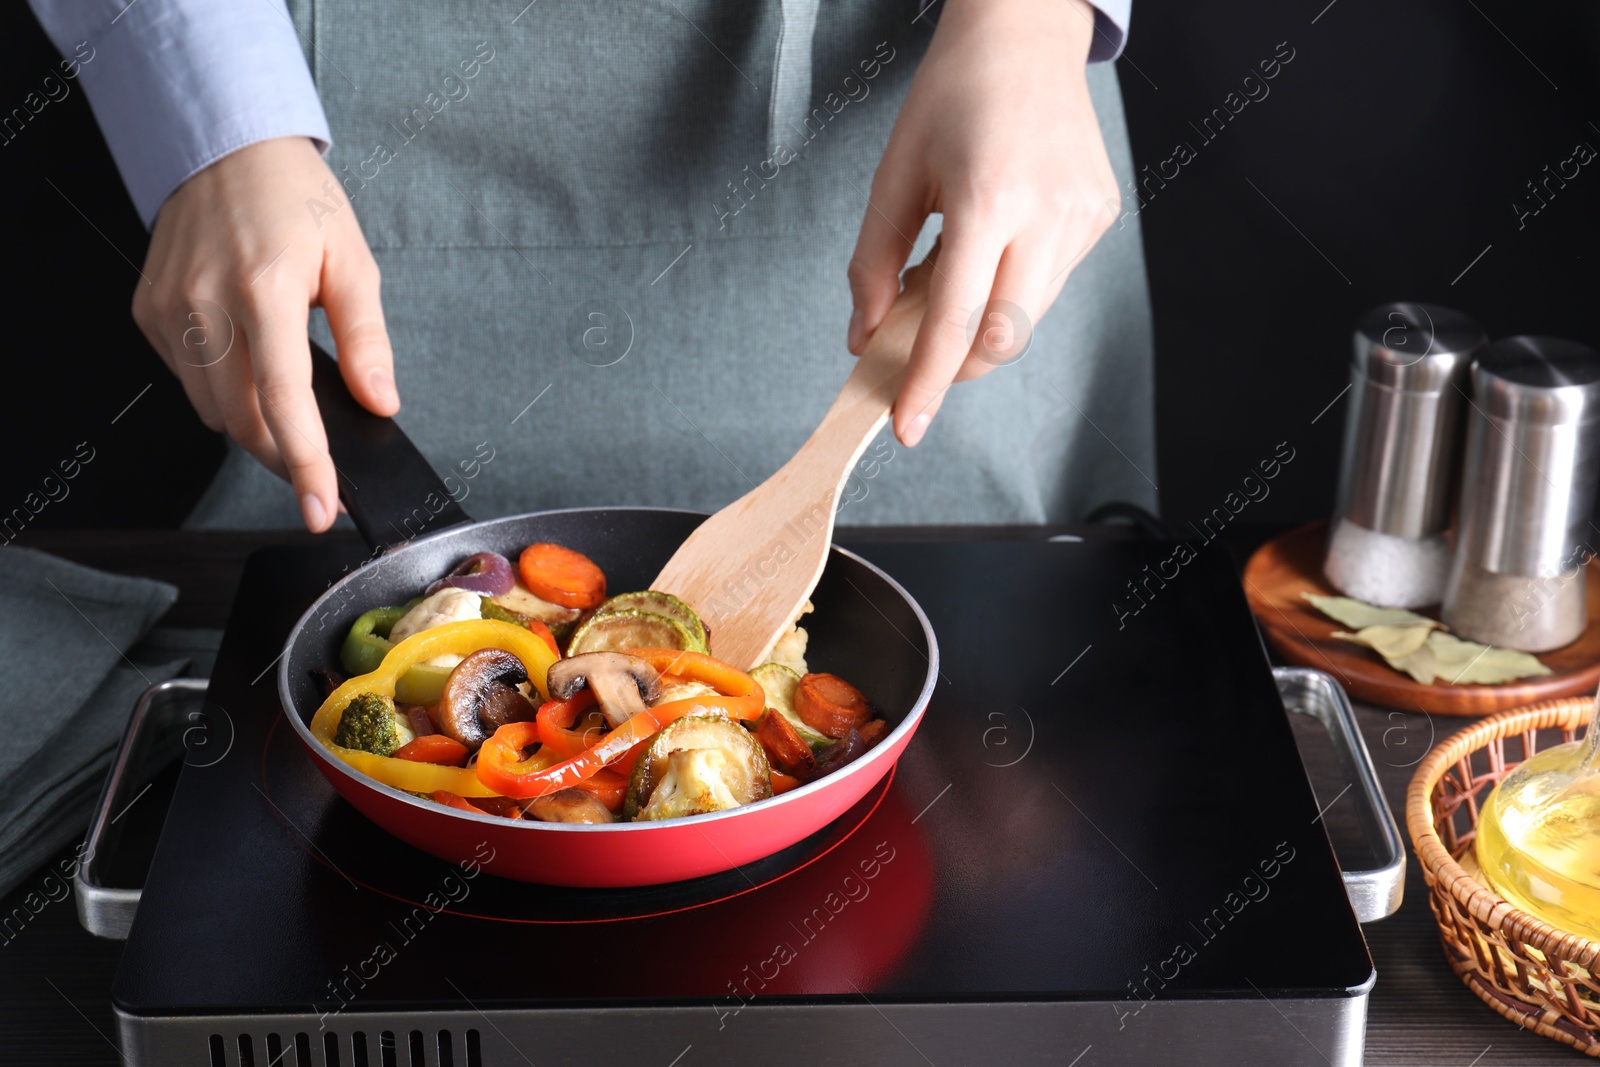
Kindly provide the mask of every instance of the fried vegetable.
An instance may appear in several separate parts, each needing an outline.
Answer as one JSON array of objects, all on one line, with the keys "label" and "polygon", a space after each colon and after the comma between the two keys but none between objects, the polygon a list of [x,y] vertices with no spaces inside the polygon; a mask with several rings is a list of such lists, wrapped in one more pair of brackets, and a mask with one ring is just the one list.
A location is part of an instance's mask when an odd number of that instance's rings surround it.
[{"label": "fried vegetable", "polygon": [[[432,792],[431,796],[434,801],[444,806],[467,812],[487,815],[489,812],[475,805],[456,793],[447,790],[437,789]],[[485,798],[475,798],[480,800]]]},{"label": "fried vegetable", "polygon": [[464,764],[470,752],[465,746],[443,734],[419,734],[410,742],[402,746],[393,753],[394,758],[425,763],[458,767]]},{"label": "fried vegetable", "polygon": [[527,621],[526,628],[540,638],[554,655],[560,656],[560,649],[556,635],[548,625],[537,619]]},{"label": "fried vegetable", "polygon": [[[389,642],[396,644],[415,634],[452,623],[480,619],[482,598],[478,593],[466,589],[444,588],[415,604],[393,626],[388,635]],[[422,666],[450,669],[456,666],[462,658],[459,654],[445,654],[423,661]]]},{"label": "fried vegetable", "polygon": [[569,657],[592,652],[619,652],[642,648],[664,648],[676,650],[703,651],[703,647],[698,647],[694,635],[681,623],[671,617],[634,609],[598,613],[579,626],[572,636],[567,650]]},{"label": "fried vegetable", "polygon": [[522,582],[533,594],[545,600],[567,608],[586,609],[596,607],[605,599],[606,579],[600,567],[582,553],[555,543],[535,543],[526,547],[519,557],[518,568]]},{"label": "fried vegetable", "polygon": [[515,688],[528,680],[527,668],[517,656],[496,647],[476,651],[465,657],[450,673],[437,708],[437,718],[440,731],[473,752],[501,726],[509,722],[532,721],[537,708]]},{"label": "fried vegetable", "polygon": [[359,616],[352,625],[341,648],[340,657],[341,665],[350,676],[369,673],[377,668],[393,643],[388,639],[394,625],[406,615],[408,609],[397,606],[373,608]]},{"label": "fried vegetable", "polygon": [[495,618],[526,626],[529,619],[541,621],[558,634],[565,635],[582,614],[580,610],[561,606],[535,595],[518,579],[507,593],[485,599],[483,610],[484,618]]},{"label": "fried vegetable", "polygon": [[[809,670],[805,656],[809,639],[809,635],[806,629],[796,624],[791,630],[780,636],[769,656],[769,661],[787,667],[798,676],[806,674]],[[808,600],[806,610],[811,608]]]},{"label": "fried vegetable", "polygon": [[624,804],[624,818],[648,821],[709,813],[750,803],[772,796],[770,767],[765,753],[748,731],[730,719],[717,716],[689,715],[659,730],[636,763]]},{"label": "fried vegetable", "polygon": [[769,707],[758,724],[755,733],[773,767],[790,775],[803,778],[809,776],[816,766],[816,759],[811,747],[799,734],[794,727],[777,709]]},{"label": "fried vegetable", "polygon": [[662,780],[636,818],[642,821],[653,821],[707,814],[740,806],[740,801],[731,790],[726,779],[729,759],[721,749],[680,749],[669,754]]},{"label": "fried vegetable", "polygon": [[858,730],[869,722],[872,717],[871,711],[863,694],[843,679],[829,673],[812,673],[803,676],[794,694],[795,709],[801,719],[814,730],[837,740],[845,738],[852,729]]},{"label": "fried vegetable", "polygon": [[480,605],[481,618],[503,621],[515,625],[525,627],[532,621],[532,617],[505,608],[496,603],[492,598],[484,597]]},{"label": "fried vegetable", "polygon": [[317,682],[324,698],[328,696],[347,680],[347,676],[340,672],[326,667],[314,667],[310,672]]},{"label": "fried vegetable", "polygon": [[376,692],[404,703],[425,703],[402,695],[401,685],[416,669],[416,663],[447,652],[461,655],[492,647],[513,653],[525,667],[533,686],[543,693],[547,668],[557,656],[532,632],[499,621],[481,619],[454,623],[417,634],[396,645],[385,657],[377,671],[349,680],[322,702],[309,723],[312,737],[325,745],[343,762],[385,785],[411,794],[429,794],[441,789],[469,798],[504,792],[485,786],[475,768],[456,768],[397,759],[339,745],[334,738],[343,709],[357,693]]},{"label": "fried vegetable", "polygon": [[658,696],[650,702],[652,706],[700,697],[716,695],[716,691],[712,686],[696,681],[680,681],[668,682],[664,679]]},{"label": "fried vegetable", "polygon": [[469,557],[451,570],[447,575],[427,587],[426,594],[431,595],[447,587],[466,589],[485,597],[502,595],[511,589],[515,579],[510,562],[502,555],[492,552],[481,552]]},{"label": "fried vegetable", "polygon": [[[357,676],[375,672],[397,640],[393,638],[393,629],[422,602],[424,598],[418,598],[406,605],[371,609],[359,616],[348,632],[340,653],[341,664],[350,675]],[[413,664],[396,683],[396,696],[401,702],[431,706],[439,701],[449,670],[460,657],[440,657],[440,665]]]},{"label": "fried vegetable", "polygon": [[388,757],[416,738],[408,723],[402,723],[392,698],[374,692],[361,692],[352,697],[341,712],[333,741],[339,746]]},{"label": "fried vegetable", "polygon": [[852,727],[843,738],[817,755],[816,777],[821,777],[831,773],[847,765],[865,754],[869,746],[858,731]]},{"label": "fried vegetable", "polygon": [[834,739],[814,729],[801,718],[795,709],[794,699],[802,677],[788,666],[775,662],[769,662],[752,669],[750,674],[761,686],[765,695],[765,706],[778,712],[785,718],[802,740],[815,752],[832,745]]},{"label": "fried vegetable", "polygon": [[610,726],[618,727],[659,698],[661,678],[659,672],[645,660],[618,652],[597,652],[578,653],[553,663],[547,673],[547,683],[551,697],[558,701],[570,700],[581,690],[587,688],[593,692]]},{"label": "fried vegetable", "polygon": [[607,824],[615,821],[612,814],[601,801],[586,791],[576,788],[567,788],[533,800],[526,807],[527,814],[539,821],[588,824]]},{"label": "fried vegetable", "polygon": [[[418,663],[408,668],[395,682],[395,696],[398,701],[427,707],[436,705],[441,699],[446,684],[453,667]],[[460,659],[459,655],[451,655],[448,659]]]},{"label": "fried vegetable", "polygon": [[636,610],[673,619],[682,625],[690,634],[693,640],[692,650],[704,652],[708,647],[708,632],[698,614],[682,600],[670,594],[653,590],[644,590],[619,594],[610,598],[599,606],[597,614]]},{"label": "fried vegetable", "polygon": [[685,651],[702,651],[694,645],[694,635],[679,622],[664,615],[630,608],[625,611],[607,611],[592,617],[573,631],[573,637],[566,647],[567,656],[578,656],[583,653],[625,653],[636,648],[670,648]]}]

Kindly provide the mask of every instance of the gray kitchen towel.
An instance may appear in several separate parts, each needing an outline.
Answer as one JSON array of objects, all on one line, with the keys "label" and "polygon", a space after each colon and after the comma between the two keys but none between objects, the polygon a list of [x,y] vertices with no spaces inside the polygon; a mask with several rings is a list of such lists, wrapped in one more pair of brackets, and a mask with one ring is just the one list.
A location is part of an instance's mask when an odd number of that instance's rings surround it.
[{"label": "gray kitchen towel", "polygon": [[138,694],[147,686],[174,676],[185,666],[182,659],[161,664],[140,663],[126,655],[176,599],[177,589],[166,583],[105,573],[28,549],[11,546],[0,552],[0,662],[7,666],[6,684],[0,691],[0,887],[0,896],[12,890],[39,864],[83,832],[107,766]]}]

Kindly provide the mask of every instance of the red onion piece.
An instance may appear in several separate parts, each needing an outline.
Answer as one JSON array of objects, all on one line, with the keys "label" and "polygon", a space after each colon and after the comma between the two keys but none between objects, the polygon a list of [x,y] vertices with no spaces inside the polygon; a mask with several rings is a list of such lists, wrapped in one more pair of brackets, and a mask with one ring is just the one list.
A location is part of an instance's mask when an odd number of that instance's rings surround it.
[{"label": "red onion piece", "polygon": [[485,596],[500,596],[510,591],[515,583],[514,572],[508,559],[498,553],[484,552],[471,556],[452,570],[443,578],[430,585],[426,591],[426,595],[432,595],[442,589],[449,587],[464,589]]},{"label": "red onion piece", "polygon": [[856,729],[851,728],[845,738],[837,741],[817,754],[813,780],[820,778],[854,761],[866,752],[869,747]]},{"label": "red onion piece", "polygon": [[403,705],[405,714],[415,736],[419,737],[431,735],[438,732],[431,720],[425,707],[420,705]]}]

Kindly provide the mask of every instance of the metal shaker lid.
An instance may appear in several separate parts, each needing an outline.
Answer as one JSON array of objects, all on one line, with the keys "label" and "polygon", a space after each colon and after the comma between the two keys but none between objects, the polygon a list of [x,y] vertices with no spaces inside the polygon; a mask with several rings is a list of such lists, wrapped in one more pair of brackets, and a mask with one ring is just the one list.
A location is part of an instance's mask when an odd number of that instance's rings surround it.
[{"label": "metal shaker lid", "polygon": [[1471,318],[1450,308],[1416,303],[1394,303],[1377,306],[1362,316],[1353,337],[1352,394],[1346,422],[1336,514],[1370,530],[1413,540],[1434,536],[1448,526],[1455,467],[1454,443],[1468,365],[1487,338],[1484,330]]},{"label": "metal shaker lid", "polygon": [[[1582,344],[1553,338],[1524,336],[1505,339],[1486,347],[1473,363],[1474,409],[1469,417],[1456,560],[1448,606],[1465,595],[1459,583],[1476,572],[1542,578],[1570,571],[1579,544],[1586,544],[1600,465],[1600,356]],[[1530,588],[1518,587],[1517,597],[1527,602]]]},{"label": "metal shaker lid", "polygon": [[1491,417],[1549,425],[1573,424],[1600,417],[1600,355],[1587,346],[1569,340],[1540,336],[1517,336],[1496,341],[1484,348],[1473,363],[1473,384],[1477,402]]},{"label": "metal shaker lid", "polygon": [[1453,309],[1424,303],[1401,302],[1381,305],[1366,312],[1357,325],[1354,348],[1354,368],[1376,384],[1407,391],[1438,392],[1451,388],[1457,369],[1488,341],[1484,329],[1473,319]]}]

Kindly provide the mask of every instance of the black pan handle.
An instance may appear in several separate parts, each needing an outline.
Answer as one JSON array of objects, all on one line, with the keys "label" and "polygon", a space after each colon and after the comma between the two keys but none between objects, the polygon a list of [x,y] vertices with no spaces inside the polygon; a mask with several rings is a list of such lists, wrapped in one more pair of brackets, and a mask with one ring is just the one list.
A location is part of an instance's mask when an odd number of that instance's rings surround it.
[{"label": "black pan handle", "polygon": [[312,340],[313,392],[322,416],[337,477],[340,496],[357,529],[370,546],[377,549],[408,541],[425,533],[472,521],[422,454],[392,419],[376,415],[362,407],[347,390],[334,358]]}]

